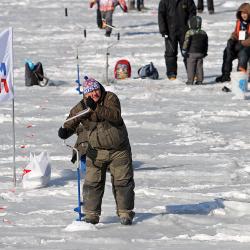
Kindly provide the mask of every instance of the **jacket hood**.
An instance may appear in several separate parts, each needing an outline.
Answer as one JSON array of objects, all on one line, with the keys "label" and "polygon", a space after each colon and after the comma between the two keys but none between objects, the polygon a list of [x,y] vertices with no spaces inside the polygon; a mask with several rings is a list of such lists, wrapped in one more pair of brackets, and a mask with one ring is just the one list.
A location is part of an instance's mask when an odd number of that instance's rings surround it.
[{"label": "jacket hood", "polygon": [[190,18],[189,21],[189,27],[192,29],[200,29],[202,24],[202,18],[199,16],[194,16]]},{"label": "jacket hood", "polygon": [[237,19],[238,19],[242,20],[241,16],[241,12],[244,12],[248,14],[248,22],[250,19],[250,4],[248,3],[243,3],[238,9],[236,15]]}]

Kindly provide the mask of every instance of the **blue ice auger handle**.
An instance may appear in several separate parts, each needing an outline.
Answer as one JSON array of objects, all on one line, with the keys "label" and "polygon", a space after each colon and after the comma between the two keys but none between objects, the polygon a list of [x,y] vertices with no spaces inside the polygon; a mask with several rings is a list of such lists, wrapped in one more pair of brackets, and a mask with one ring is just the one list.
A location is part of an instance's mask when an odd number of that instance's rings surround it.
[{"label": "blue ice auger handle", "polygon": [[77,207],[73,210],[79,214],[79,215],[78,219],[75,220],[80,221],[81,221],[84,216],[84,215],[81,210],[81,206],[83,205],[83,202],[81,202],[81,196],[80,187],[81,189],[80,185],[81,187],[80,178],[80,169],[78,165],[77,169],[77,173],[78,189],[78,207]]},{"label": "blue ice auger handle", "polygon": [[81,87],[82,85],[80,81],[80,78],[79,65],[77,65],[77,78],[79,78],[75,81],[77,85],[76,91],[81,95],[84,93],[81,91]]},{"label": "blue ice auger handle", "polygon": [[80,171],[83,176],[85,176],[86,172],[86,155],[82,155],[80,161]]}]

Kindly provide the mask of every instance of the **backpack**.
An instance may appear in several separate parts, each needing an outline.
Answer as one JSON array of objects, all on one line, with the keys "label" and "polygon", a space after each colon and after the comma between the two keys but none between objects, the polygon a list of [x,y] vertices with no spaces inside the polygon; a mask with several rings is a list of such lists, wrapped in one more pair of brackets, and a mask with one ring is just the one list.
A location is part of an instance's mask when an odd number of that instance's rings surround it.
[{"label": "backpack", "polygon": [[159,74],[157,70],[154,66],[152,62],[149,63],[151,64],[148,64],[142,67],[138,70],[138,74],[140,78],[144,78],[148,77],[152,79],[154,79],[154,80],[159,78]]},{"label": "backpack", "polygon": [[27,60],[25,64],[25,85],[28,86],[38,85],[42,87],[46,86],[48,82],[48,78],[44,76],[44,74],[43,67],[41,62],[39,62],[35,64],[33,63],[29,60]]},{"label": "backpack", "polygon": [[122,59],[118,61],[117,62],[115,66],[114,73],[116,79],[123,79],[130,78],[131,76],[131,66],[128,60],[124,59]]}]

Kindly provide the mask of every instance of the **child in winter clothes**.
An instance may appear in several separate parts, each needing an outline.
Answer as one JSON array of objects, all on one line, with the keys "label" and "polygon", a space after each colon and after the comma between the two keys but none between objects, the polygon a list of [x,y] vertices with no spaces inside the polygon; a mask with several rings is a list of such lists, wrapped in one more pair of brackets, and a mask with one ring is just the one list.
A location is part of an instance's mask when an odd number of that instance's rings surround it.
[{"label": "child in winter clothes", "polygon": [[247,71],[247,64],[250,57],[250,3],[243,3],[239,8],[236,14],[237,20],[235,29],[227,43],[227,47],[225,48],[223,56],[222,75],[216,78],[216,82],[225,82],[231,80],[230,75],[232,68],[232,64],[234,59],[238,58],[238,66],[237,71]]},{"label": "child in winter clothes", "polygon": [[197,82],[196,80],[195,84],[202,84],[203,80],[203,59],[206,55],[207,57],[208,43],[208,37],[205,31],[201,30],[202,19],[198,16],[193,16],[189,21],[189,25],[190,29],[186,32],[185,36],[185,40],[183,46],[182,52],[183,56],[187,58],[187,70],[188,80],[185,84],[192,85],[194,82],[195,75],[197,78]]},{"label": "child in winter clothes", "polygon": [[[112,19],[114,10],[117,5],[121,5],[120,6],[124,12],[127,12],[127,6],[125,0],[90,0],[90,8],[92,8],[94,4],[97,4],[97,19],[101,19],[102,20],[97,20],[98,26],[98,27],[107,29],[106,30],[105,36],[110,37],[112,30]],[[101,25],[98,24],[101,23]]]}]

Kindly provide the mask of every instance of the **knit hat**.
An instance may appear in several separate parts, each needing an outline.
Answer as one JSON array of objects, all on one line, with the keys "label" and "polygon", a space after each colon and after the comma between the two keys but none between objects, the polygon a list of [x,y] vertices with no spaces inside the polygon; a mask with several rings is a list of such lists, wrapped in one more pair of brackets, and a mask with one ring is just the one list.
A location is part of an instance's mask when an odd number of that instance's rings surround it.
[{"label": "knit hat", "polygon": [[89,78],[86,76],[84,77],[83,88],[83,93],[86,94],[91,92],[97,89],[100,89],[100,83],[96,80],[93,78]]}]

